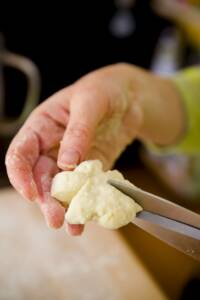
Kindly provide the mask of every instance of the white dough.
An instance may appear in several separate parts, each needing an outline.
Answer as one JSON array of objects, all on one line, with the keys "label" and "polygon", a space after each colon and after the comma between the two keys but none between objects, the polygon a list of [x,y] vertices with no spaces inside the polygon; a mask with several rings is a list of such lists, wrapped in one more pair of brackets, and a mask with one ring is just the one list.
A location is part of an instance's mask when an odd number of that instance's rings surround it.
[{"label": "white dough", "polygon": [[87,180],[88,178],[86,174],[80,172],[78,173],[70,171],[66,171],[56,174],[56,175],[53,179],[51,189],[51,195],[58,200],[66,204],[67,205],[69,205],[72,199]]},{"label": "white dough", "polygon": [[75,172],[81,172],[87,174],[89,176],[94,176],[102,172],[103,172],[102,165],[102,163],[98,160],[86,160],[88,161],[83,161],[81,164],[76,167]]},{"label": "white dough", "polygon": [[62,172],[58,174],[54,177],[51,191],[51,195],[60,201],[70,205],[66,213],[65,218],[70,224],[84,224],[89,221],[96,221],[103,227],[111,229],[116,229],[127,224],[135,218],[137,212],[143,209],[129,197],[125,195],[111,185],[107,183],[108,179],[125,180],[120,172],[116,170],[104,172],[103,173],[101,161],[93,160],[95,161],[86,161],[80,164],[74,171]]}]

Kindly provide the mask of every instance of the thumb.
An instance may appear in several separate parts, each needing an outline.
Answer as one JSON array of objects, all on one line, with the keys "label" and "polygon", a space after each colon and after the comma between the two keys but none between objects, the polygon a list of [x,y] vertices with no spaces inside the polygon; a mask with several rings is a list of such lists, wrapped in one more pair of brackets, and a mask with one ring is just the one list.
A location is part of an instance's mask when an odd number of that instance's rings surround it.
[{"label": "thumb", "polygon": [[94,137],[96,128],[98,124],[102,119],[106,112],[107,106],[105,103],[104,99],[99,98],[99,97],[95,99],[90,96],[88,97],[84,96],[79,96],[73,97],[70,102],[70,110],[69,121],[60,146],[58,157],[58,164],[59,168],[64,169],[72,169],[84,159],[91,145],[93,137]]}]

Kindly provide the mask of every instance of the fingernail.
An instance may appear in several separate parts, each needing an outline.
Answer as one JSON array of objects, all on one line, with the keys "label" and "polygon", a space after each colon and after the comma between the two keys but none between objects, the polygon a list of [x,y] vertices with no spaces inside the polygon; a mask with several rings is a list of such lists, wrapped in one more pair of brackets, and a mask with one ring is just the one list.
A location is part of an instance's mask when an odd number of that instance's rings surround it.
[{"label": "fingernail", "polygon": [[61,157],[59,164],[65,168],[75,168],[77,165],[79,161],[79,157],[80,157],[79,153],[75,151],[71,151],[69,150],[65,152],[64,152]]}]

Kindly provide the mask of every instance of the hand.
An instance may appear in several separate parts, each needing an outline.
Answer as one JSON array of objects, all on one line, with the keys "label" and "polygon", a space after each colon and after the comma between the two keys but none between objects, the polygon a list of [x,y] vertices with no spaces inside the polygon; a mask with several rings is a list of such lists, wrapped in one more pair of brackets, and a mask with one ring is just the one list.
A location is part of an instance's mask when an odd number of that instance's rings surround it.
[{"label": "hand", "polygon": [[[50,196],[50,189],[52,177],[61,170],[73,169],[75,165],[86,159],[100,159],[103,163],[105,169],[110,168],[121,153],[136,136],[143,138],[152,138],[159,142],[169,141],[164,120],[160,123],[159,130],[154,128],[156,123],[160,121],[157,108],[155,115],[149,109],[152,98],[155,104],[156,93],[160,96],[159,85],[161,79],[157,79],[140,69],[124,64],[119,64],[98,70],[87,75],[72,85],[58,92],[44,102],[34,110],[13,140],[6,155],[6,163],[8,175],[11,183],[23,197],[32,200],[36,199],[49,226],[56,228],[60,227],[64,221],[65,208],[57,201]],[[81,233],[84,228],[80,225],[67,225],[70,233],[76,235]],[[161,116],[167,115],[165,111]]]}]

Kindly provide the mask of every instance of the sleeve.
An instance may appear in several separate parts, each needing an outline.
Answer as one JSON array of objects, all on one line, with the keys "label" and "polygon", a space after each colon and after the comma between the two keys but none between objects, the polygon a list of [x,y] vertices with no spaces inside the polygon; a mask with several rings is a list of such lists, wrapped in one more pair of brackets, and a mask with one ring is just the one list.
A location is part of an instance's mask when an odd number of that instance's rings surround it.
[{"label": "sleeve", "polygon": [[185,112],[186,126],[185,133],[180,141],[175,144],[168,147],[160,147],[155,145],[149,144],[146,146],[150,150],[158,154],[163,155],[172,153],[177,154],[200,155],[200,66],[198,67],[192,67],[175,74],[171,78],[180,94],[183,104],[183,108]]}]

